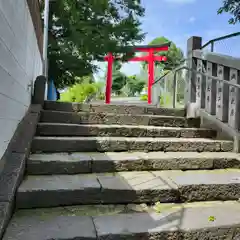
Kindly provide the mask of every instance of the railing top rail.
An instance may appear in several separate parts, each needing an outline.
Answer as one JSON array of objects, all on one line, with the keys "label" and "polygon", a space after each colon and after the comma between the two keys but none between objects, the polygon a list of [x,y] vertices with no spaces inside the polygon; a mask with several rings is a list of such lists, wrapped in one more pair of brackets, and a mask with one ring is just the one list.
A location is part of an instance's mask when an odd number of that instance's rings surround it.
[{"label": "railing top rail", "polygon": [[226,67],[232,68],[240,70],[240,58],[234,57],[228,55],[211,52],[206,52],[197,49],[192,51],[192,56],[195,58],[199,59],[213,63],[222,65]]},{"label": "railing top rail", "polygon": [[176,72],[181,70],[184,69],[185,69],[192,72],[199,74],[212,79],[216,81],[221,81],[227,84],[228,85],[239,88],[240,90],[240,84],[234,83],[223,79],[217,78],[219,77],[212,76],[207,74],[193,69],[185,66],[181,66],[181,67],[175,69],[174,71],[176,74]]},{"label": "railing top rail", "polygon": [[240,36],[240,32],[236,32],[231,34],[226,35],[216,38],[210,40],[201,47],[201,49],[205,48],[206,47],[212,43],[215,42],[226,39],[238,36]]}]

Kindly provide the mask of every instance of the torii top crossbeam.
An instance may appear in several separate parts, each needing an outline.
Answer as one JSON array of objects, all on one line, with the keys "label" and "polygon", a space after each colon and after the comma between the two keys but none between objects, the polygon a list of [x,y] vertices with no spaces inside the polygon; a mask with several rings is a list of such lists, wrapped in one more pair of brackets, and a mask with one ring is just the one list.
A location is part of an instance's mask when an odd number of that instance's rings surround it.
[{"label": "torii top crossbeam", "polygon": [[[148,62],[148,71],[149,75],[148,82],[148,104],[151,104],[152,93],[151,88],[152,90],[152,85],[154,82],[154,62],[157,61],[165,61],[168,59],[164,56],[155,56],[154,54],[155,52],[168,51],[168,50],[170,46],[171,42],[169,42],[164,44],[158,45],[146,45],[134,46],[124,47],[124,52],[148,52],[149,54],[144,56],[136,57],[134,57],[130,59],[127,60],[130,61],[144,61]],[[122,58],[116,56],[114,57],[112,53],[110,53],[103,59],[108,62],[107,78],[106,85],[106,96],[105,100],[106,104],[110,103],[111,94],[112,82],[112,71],[113,63],[115,59],[117,60]]]}]

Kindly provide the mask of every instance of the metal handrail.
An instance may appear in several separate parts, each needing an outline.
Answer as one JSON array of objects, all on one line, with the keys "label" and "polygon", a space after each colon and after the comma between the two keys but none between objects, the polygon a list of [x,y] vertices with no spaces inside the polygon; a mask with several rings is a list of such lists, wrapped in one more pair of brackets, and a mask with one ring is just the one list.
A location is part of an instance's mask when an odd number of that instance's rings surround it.
[{"label": "metal handrail", "polygon": [[201,47],[201,49],[203,49],[209,45],[211,44],[211,49],[213,52],[213,43],[218,41],[223,40],[230,38],[235,37],[240,35],[240,32],[236,32],[231,34],[226,35],[216,38],[210,40]]},{"label": "metal handrail", "polygon": [[163,75],[152,84],[154,85],[160,81],[167,75],[170,73],[168,72]]},{"label": "metal handrail", "polygon": [[[175,71],[173,68],[172,70],[166,73],[157,79],[153,84],[154,85],[163,79],[166,75],[170,74],[170,73]],[[183,59],[180,63],[179,65],[182,66],[183,63],[187,60],[189,59]]]}]

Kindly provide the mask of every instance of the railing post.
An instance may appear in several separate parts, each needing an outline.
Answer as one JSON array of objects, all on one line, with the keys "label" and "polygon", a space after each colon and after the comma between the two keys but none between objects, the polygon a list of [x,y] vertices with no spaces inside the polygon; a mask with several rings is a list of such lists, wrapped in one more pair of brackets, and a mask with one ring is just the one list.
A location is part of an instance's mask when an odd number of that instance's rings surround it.
[{"label": "railing post", "polygon": [[212,41],[211,44],[211,52],[214,52],[214,41]]},{"label": "railing post", "polygon": [[174,71],[174,75],[173,86],[173,108],[177,107],[176,106],[176,96],[177,82],[177,71]]},{"label": "railing post", "polygon": [[[193,58],[193,50],[200,49],[201,49],[202,43],[202,39],[203,38],[194,36],[190,38],[189,38],[187,42],[187,59],[188,59],[187,63],[187,67],[190,69],[196,70],[196,64]],[[189,102],[195,102],[196,100],[196,77],[195,79],[196,74],[195,74],[190,71],[188,71],[186,82],[185,97],[185,104],[187,104]]]},{"label": "railing post", "polygon": [[[164,84],[164,89],[163,93],[165,94],[164,97],[163,102],[164,100],[164,106],[168,105],[167,104],[166,98],[167,94],[166,96],[167,90],[167,84],[168,80],[167,79],[167,75],[163,78]],[[160,100],[161,102],[161,98],[160,96]]]}]

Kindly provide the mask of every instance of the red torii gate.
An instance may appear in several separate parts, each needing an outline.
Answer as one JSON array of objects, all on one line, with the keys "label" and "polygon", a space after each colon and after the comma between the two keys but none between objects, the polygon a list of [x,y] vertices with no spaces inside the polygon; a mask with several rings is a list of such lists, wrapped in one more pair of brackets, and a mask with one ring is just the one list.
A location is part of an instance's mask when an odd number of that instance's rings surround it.
[{"label": "red torii gate", "polygon": [[[148,62],[148,72],[149,76],[148,81],[148,104],[151,104],[152,94],[152,86],[154,82],[154,62],[157,61],[165,61],[168,59],[164,56],[155,56],[153,52],[168,51],[169,48],[171,43],[170,42],[165,44],[159,45],[154,45],[138,46],[128,47],[134,52],[148,52],[149,54],[145,56],[135,57],[132,58],[127,61],[132,61],[136,62],[140,61],[144,61]],[[104,56],[104,60],[108,62],[107,77],[106,86],[106,90],[105,103],[108,104],[110,103],[111,94],[112,82],[112,72],[114,59],[121,59],[117,57],[114,57],[112,53],[109,53],[105,58]]]}]

